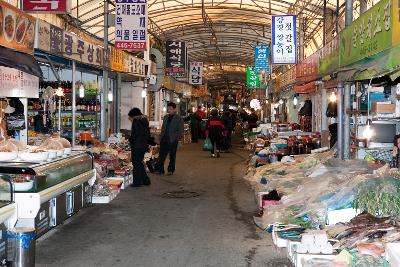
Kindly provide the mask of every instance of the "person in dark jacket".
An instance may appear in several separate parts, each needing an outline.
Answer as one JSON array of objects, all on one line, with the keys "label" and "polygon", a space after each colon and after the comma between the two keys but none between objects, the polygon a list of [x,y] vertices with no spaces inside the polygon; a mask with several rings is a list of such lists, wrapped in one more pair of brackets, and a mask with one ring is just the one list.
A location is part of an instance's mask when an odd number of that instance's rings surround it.
[{"label": "person in dark jacket", "polygon": [[249,116],[247,121],[248,121],[249,129],[251,132],[253,128],[257,128],[257,123],[259,118],[258,117],[255,110],[252,107],[251,112],[251,114]]},{"label": "person in dark jacket", "polygon": [[129,119],[132,123],[131,133],[130,140],[129,138],[132,153],[133,173],[133,187],[139,187],[145,185],[147,186],[151,184],[150,179],[147,175],[145,169],[143,161],[145,153],[148,149],[148,141],[150,136],[149,123],[147,117],[143,115],[139,108],[134,108],[128,113]]},{"label": "person in dark jacket", "polygon": [[199,138],[202,119],[198,114],[197,112],[195,113],[191,113],[190,116],[190,126],[192,138],[192,142],[195,143],[197,143]]},{"label": "person in dark jacket", "polygon": [[229,150],[231,148],[232,138],[233,124],[232,113],[228,110],[222,115],[221,120],[223,123],[227,133],[225,141],[226,141],[223,149],[225,150]]},{"label": "person in dark jacket", "polygon": [[214,109],[211,112],[211,116],[207,122],[206,131],[206,137],[209,138],[212,144],[213,148],[211,151],[212,155],[212,157],[220,157],[221,142],[224,135],[225,127],[218,115],[218,110]]},{"label": "person in dark jacket", "polygon": [[167,108],[168,114],[164,117],[161,131],[160,142],[160,148],[158,166],[158,174],[164,175],[164,166],[166,158],[169,154],[170,159],[168,169],[168,175],[172,175],[175,171],[176,155],[179,140],[182,138],[184,130],[184,122],[180,115],[177,114],[176,109],[176,103],[168,103]]}]

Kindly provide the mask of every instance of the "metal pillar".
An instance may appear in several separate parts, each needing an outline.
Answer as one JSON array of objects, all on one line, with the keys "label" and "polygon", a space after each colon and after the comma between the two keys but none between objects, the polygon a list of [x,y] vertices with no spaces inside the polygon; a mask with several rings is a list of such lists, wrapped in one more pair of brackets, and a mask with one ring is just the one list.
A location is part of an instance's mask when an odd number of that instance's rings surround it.
[{"label": "metal pillar", "polygon": [[75,146],[76,144],[76,62],[74,61],[72,61],[72,146]]},{"label": "metal pillar", "polygon": [[322,88],[321,91],[321,99],[322,97],[321,105],[322,115],[321,120],[322,118],[321,126],[321,130],[323,131],[328,130],[327,121],[326,111],[327,109],[327,90],[324,88]]},{"label": "metal pillar", "polygon": [[121,101],[122,81],[122,77],[121,73],[117,73],[117,76],[116,87],[114,91],[114,133],[119,133],[121,128]]},{"label": "metal pillar", "polygon": [[326,12],[327,4],[327,0],[323,0],[323,46],[325,46],[326,42]]},{"label": "metal pillar", "polygon": [[360,15],[364,13],[365,13],[365,12],[367,9],[367,1],[365,0],[360,0]]},{"label": "metal pillar", "polygon": [[349,83],[345,83],[344,88],[344,93],[343,104],[344,114],[343,137],[343,157],[346,161],[350,159],[350,116],[348,112],[350,111],[350,102],[351,84]]},{"label": "metal pillar", "polygon": [[346,27],[350,25],[352,23],[353,19],[353,0],[346,0],[345,3],[345,25]]},{"label": "metal pillar", "polygon": [[[106,140],[107,132],[107,109],[108,101],[107,97],[109,88],[108,87],[108,71],[104,66],[103,73],[103,84],[101,94],[101,111],[100,128],[101,126],[100,133],[100,141],[104,142]],[[103,43],[105,53],[108,53],[108,0],[105,0],[104,3],[104,45]]]},{"label": "metal pillar", "polygon": [[302,61],[304,58],[304,23],[302,15],[300,13],[299,18],[299,61]]},{"label": "metal pillar", "polygon": [[343,123],[344,125],[343,116],[343,92],[344,90],[342,81],[338,83],[337,94],[337,100],[338,120],[338,130],[337,137],[338,157],[339,159],[343,159],[343,137],[344,139],[343,132]]}]

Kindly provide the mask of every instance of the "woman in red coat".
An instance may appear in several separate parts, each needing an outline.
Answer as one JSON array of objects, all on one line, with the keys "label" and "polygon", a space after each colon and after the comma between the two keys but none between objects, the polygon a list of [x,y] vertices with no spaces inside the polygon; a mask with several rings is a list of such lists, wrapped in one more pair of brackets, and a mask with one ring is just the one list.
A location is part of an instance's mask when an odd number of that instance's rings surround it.
[{"label": "woman in red coat", "polygon": [[224,137],[225,131],[225,127],[218,115],[218,110],[214,109],[211,112],[211,116],[207,122],[206,131],[206,137],[209,138],[213,146],[213,147],[212,151],[211,149],[212,157],[220,157],[220,150],[222,138]]}]

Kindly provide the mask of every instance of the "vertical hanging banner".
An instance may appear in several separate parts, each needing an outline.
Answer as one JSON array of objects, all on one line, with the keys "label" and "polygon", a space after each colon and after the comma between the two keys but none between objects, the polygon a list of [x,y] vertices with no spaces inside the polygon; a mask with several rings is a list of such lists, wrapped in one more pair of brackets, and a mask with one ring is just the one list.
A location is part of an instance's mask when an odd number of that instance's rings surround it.
[{"label": "vertical hanging banner", "polygon": [[247,87],[250,88],[258,88],[260,87],[260,83],[258,75],[255,70],[255,67],[253,66],[247,66],[246,69],[247,83]]},{"label": "vertical hanging banner", "polygon": [[23,0],[21,1],[22,5],[22,10],[26,12],[37,13],[48,13],[57,14],[70,13],[71,9],[71,1],[69,0]]},{"label": "vertical hanging banner", "polygon": [[168,76],[179,77],[185,77],[186,75],[186,66],[187,68],[186,59],[187,59],[186,54],[186,46],[184,42],[179,42],[167,41],[166,44],[166,75]]},{"label": "vertical hanging banner", "polygon": [[297,60],[296,21],[296,15],[281,15],[279,16],[272,16],[272,64],[296,64]]},{"label": "vertical hanging banner", "polygon": [[115,33],[115,44],[116,48],[121,49],[133,51],[142,51],[146,50],[147,33],[148,15],[148,11],[147,0],[116,0],[116,10]]},{"label": "vertical hanging banner", "polygon": [[196,85],[200,85],[202,84],[203,68],[203,62],[191,62],[190,61],[189,84]]},{"label": "vertical hanging banner", "polygon": [[259,73],[260,70],[264,70],[266,74],[267,73],[270,73],[270,53],[269,46],[264,44],[263,44],[255,47],[255,51],[254,53],[255,57],[254,61],[255,65],[255,69],[256,73]]}]

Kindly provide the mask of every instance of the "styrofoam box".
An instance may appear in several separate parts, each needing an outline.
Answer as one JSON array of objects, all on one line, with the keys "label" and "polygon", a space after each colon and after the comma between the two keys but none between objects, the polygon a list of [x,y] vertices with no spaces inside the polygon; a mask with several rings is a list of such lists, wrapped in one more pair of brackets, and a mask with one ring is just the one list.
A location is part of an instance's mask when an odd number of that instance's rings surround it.
[{"label": "styrofoam box", "polygon": [[275,231],[273,231],[272,236],[273,241],[275,245],[279,248],[286,248],[288,245],[288,241],[289,240],[285,239],[279,237],[277,232]]},{"label": "styrofoam box", "polygon": [[311,259],[327,259],[331,260],[335,259],[337,255],[328,255],[310,254],[301,254],[295,253],[295,259],[294,263],[295,267],[303,267],[305,262]]},{"label": "styrofoam box", "polygon": [[328,211],[327,221],[326,224],[329,225],[333,225],[339,223],[344,223],[348,222],[359,214],[360,212],[355,209],[351,208],[346,208],[348,209],[344,209],[332,211]]},{"label": "styrofoam box", "polygon": [[119,194],[120,190],[112,190],[110,194],[111,195],[105,196],[93,196],[92,199],[92,203],[95,204],[105,204],[109,203],[116,198],[117,195]]},{"label": "styrofoam box", "polygon": [[290,241],[289,239],[287,247],[287,255],[289,259],[292,263],[294,263],[295,257],[295,253],[296,247],[300,244],[302,243],[300,242],[294,241]]},{"label": "styrofoam box", "polygon": [[396,266],[400,266],[400,243],[387,243],[385,249],[385,257],[386,259],[389,263],[389,265],[394,267]]}]

